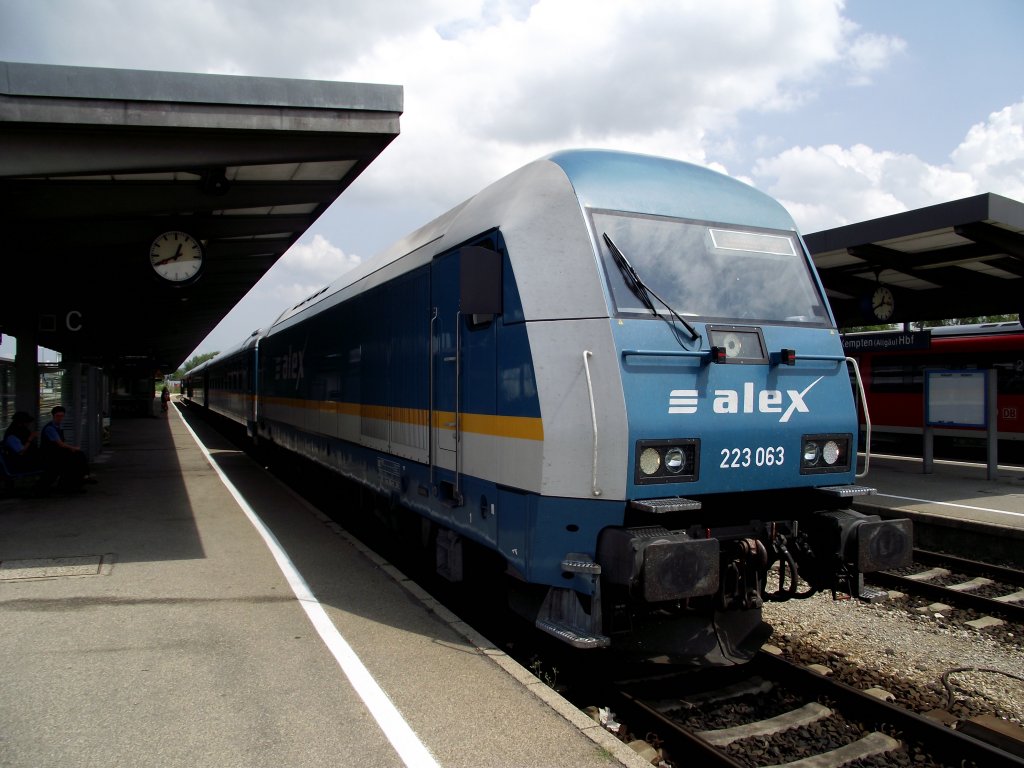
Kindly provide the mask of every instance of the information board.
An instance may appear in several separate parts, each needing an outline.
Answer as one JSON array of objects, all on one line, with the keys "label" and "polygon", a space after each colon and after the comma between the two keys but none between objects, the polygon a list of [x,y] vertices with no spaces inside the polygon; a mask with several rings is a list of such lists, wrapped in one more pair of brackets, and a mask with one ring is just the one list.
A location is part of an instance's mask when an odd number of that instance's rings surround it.
[{"label": "information board", "polygon": [[926,426],[949,426],[982,428],[986,426],[987,403],[986,399],[988,370],[936,370],[925,372],[925,410]]}]

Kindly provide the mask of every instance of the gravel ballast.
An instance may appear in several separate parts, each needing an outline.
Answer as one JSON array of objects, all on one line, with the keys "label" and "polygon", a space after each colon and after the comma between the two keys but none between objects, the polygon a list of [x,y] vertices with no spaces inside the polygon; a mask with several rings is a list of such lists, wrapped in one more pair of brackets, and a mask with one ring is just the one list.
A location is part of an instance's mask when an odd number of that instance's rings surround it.
[{"label": "gravel ballast", "polygon": [[[764,619],[775,628],[770,642],[783,650],[787,657],[799,662],[826,664],[837,679],[859,688],[881,687],[894,694],[897,703],[918,712],[947,708],[948,690],[942,679],[945,674],[955,696],[950,711],[960,718],[989,713],[1019,724],[1024,722],[1024,682],[1009,676],[1024,677],[1024,651],[1021,646],[1020,628],[1010,625],[994,630],[977,630],[953,623],[934,614],[921,615],[899,607],[898,601],[870,605],[858,600],[833,601],[830,594],[818,594],[808,599],[765,604]],[[998,670],[1005,673],[974,671],[947,673],[965,667]]]}]

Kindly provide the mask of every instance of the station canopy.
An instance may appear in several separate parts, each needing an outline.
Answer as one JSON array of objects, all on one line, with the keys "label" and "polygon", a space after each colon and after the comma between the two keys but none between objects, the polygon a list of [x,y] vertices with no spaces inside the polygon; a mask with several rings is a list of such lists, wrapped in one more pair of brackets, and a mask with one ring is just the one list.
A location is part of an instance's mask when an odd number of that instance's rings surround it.
[{"label": "station canopy", "polygon": [[[858,326],[1019,313],[1024,312],[1024,203],[989,193],[806,235],[805,240],[820,275],[840,328]],[[891,302],[891,310],[876,306],[881,295]]]},{"label": "station canopy", "polygon": [[[0,298],[0,334],[28,337],[77,361],[108,367],[138,361],[166,373],[174,370],[281,256],[398,135],[403,99],[402,86],[57,66],[0,62],[0,213],[3,292]],[[149,256],[154,239],[168,231],[185,231],[201,241],[206,257],[200,278],[189,284],[175,286],[157,277]]]}]

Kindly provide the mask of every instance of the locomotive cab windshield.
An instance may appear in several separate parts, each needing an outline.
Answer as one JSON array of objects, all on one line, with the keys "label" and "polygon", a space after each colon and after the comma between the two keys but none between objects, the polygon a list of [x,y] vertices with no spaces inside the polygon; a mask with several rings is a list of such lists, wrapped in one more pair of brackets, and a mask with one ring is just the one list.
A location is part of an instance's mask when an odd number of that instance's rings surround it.
[{"label": "locomotive cab windshield", "polygon": [[[830,323],[824,301],[810,269],[802,246],[795,232],[760,230],[656,216],[594,210],[592,214],[594,229],[628,255],[634,268],[657,298],[689,317],[750,322],[793,323],[820,326]],[[621,315],[649,314],[651,310],[628,285],[617,264],[611,245],[601,249],[605,272],[615,310]]]}]

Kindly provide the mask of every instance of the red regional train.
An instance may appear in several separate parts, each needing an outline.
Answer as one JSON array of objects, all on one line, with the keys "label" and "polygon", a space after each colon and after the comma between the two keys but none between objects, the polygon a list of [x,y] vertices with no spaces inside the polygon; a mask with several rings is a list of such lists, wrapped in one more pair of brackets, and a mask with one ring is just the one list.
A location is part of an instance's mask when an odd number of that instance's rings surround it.
[{"label": "red regional train", "polygon": [[[1024,457],[1024,331],[1020,321],[937,327],[920,331],[846,334],[843,338],[845,352],[858,360],[864,383],[872,425],[872,450],[909,448],[918,451],[924,420],[923,388],[926,370],[995,370],[997,377],[997,425],[1001,459],[1018,460]],[[937,453],[943,441],[947,449],[980,447],[979,439],[985,438],[983,429],[951,428],[935,429]]]}]

